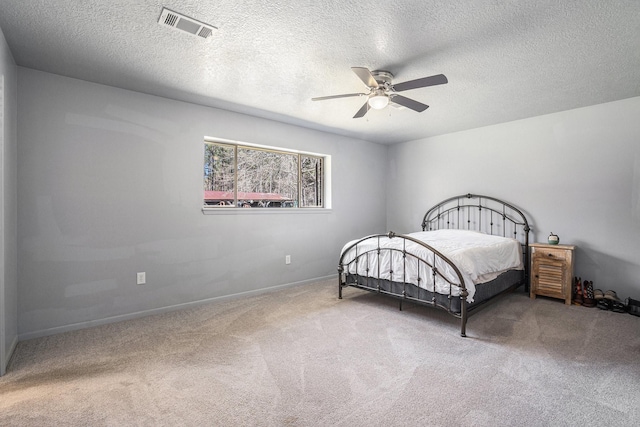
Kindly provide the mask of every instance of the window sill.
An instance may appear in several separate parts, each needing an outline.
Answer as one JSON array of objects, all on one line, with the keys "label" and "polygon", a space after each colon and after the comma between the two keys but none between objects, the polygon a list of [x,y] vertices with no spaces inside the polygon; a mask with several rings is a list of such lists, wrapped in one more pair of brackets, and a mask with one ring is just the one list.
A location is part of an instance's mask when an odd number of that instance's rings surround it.
[{"label": "window sill", "polygon": [[329,214],[333,211],[329,208],[246,208],[230,207],[226,208],[222,207],[202,207],[202,213],[205,215],[248,215],[271,214]]}]

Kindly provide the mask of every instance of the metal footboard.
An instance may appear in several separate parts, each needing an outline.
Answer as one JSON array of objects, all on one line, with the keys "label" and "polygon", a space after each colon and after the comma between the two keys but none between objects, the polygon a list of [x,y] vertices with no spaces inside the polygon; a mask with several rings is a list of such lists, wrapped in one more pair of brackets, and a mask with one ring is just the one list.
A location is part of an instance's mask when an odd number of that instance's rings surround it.
[{"label": "metal footboard", "polygon": [[[343,251],[339,261],[339,284],[338,295],[341,300],[344,286],[350,286],[398,298],[402,310],[402,301],[408,301],[438,307],[461,319],[461,335],[466,337],[467,300],[468,293],[461,273],[456,265],[440,252],[429,245],[409,236],[389,232],[385,234],[370,235],[355,242]],[[447,304],[436,298],[436,284],[448,287]],[[407,251],[407,242],[413,242],[423,249],[419,251]],[[454,298],[460,298],[460,311],[453,310],[452,303]],[[432,283],[434,292],[426,292],[426,281]],[[383,258],[389,258],[388,268],[381,268]],[[389,241],[393,241],[393,246],[386,245]],[[445,274],[447,267],[452,274]]]}]

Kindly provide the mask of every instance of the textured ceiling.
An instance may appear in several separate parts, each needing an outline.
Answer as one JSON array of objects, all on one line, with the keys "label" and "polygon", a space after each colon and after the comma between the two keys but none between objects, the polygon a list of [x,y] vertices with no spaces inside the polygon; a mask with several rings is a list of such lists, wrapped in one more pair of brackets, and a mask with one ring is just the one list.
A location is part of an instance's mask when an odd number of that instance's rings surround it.
[{"label": "textured ceiling", "polygon": [[[85,80],[161,96],[241,112],[382,143],[394,143],[478,127],[640,95],[640,0],[529,1],[472,0],[278,0],[165,0],[1,0],[0,5],[0,26],[18,65]],[[367,89],[351,70],[352,66],[389,70],[399,82],[442,73],[450,79],[448,84],[402,92],[406,96],[431,106],[423,113],[388,107],[357,120],[352,118],[365,100],[361,97],[312,102],[311,97],[358,92]],[[163,6],[219,28],[207,41],[157,24]]]}]

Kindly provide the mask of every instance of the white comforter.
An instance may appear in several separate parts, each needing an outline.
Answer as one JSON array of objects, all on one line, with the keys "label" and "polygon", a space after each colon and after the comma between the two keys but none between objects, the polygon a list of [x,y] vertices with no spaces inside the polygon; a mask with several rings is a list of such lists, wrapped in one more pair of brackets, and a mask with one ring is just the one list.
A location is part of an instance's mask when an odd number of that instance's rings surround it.
[{"label": "white comforter", "polygon": [[[474,231],[458,230],[437,230],[411,233],[410,236],[427,244],[443,254],[457,266],[463,277],[468,294],[467,301],[472,303],[475,292],[475,284],[483,283],[493,279],[503,272],[510,269],[523,269],[521,244],[515,239],[489,235]],[[432,272],[425,264],[410,256],[406,257],[406,269],[402,268],[402,253],[397,251],[381,251],[380,256],[373,254],[367,257],[362,257],[356,262],[349,264],[357,256],[355,246],[343,257],[343,264],[348,266],[349,273],[381,278],[392,281],[413,283],[432,292],[434,288]],[[414,242],[406,240],[406,251],[424,259],[433,260],[433,252]],[[436,258],[437,271],[455,283],[459,282],[454,271],[448,264]],[[397,238],[380,237],[379,243],[381,248],[393,248],[402,250],[405,239]],[[357,253],[360,254],[378,247],[378,238],[366,240],[357,245]],[[436,277],[435,292],[446,294],[450,292],[450,285],[442,278]],[[452,290],[452,296],[459,296],[459,288],[454,286]],[[355,239],[344,246],[342,253],[357,240]],[[380,266],[380,277],[378,277],[378,262]],[[365,271],[369,268],[368,275]]]}]

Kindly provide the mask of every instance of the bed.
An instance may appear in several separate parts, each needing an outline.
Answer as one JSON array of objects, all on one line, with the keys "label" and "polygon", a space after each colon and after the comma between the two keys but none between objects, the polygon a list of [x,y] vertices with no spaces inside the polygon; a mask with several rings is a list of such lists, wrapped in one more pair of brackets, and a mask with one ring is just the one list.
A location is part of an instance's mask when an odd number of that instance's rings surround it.
[{"label": "bed", "polygon": [[528,287],[529,277],[528,243],[530,228],[526,216],[513,205],[493,197],[468,194],[445,199],[427,211],[422,220],[422,231],[406,234],[387,233],[371,235],[345,243],[341,253],[338,268],[339,278],[338,297],[342,300],[344,287],[353,287],[394,297],[400,299],[400,310],[404,301],[409,301],[442,309],[461,320],[461,336],[466,336],[466,325],[468,317],[492,300],[523,285]]}]

